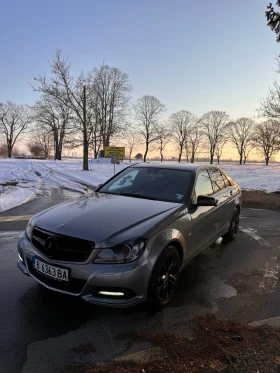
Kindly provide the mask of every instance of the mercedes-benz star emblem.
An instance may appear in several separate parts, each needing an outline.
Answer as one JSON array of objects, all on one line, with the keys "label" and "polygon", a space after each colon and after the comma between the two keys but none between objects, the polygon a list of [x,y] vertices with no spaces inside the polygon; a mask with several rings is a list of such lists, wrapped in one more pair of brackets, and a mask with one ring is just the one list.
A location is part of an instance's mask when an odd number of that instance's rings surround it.
[{"label": "mercedes-benz star emblem", "polygon": [[44,250],[48,257],[53,257],[55,255],[56,249],[57,248],[56,241],[53,237],[49,237],[45,242],[44,246]]}]

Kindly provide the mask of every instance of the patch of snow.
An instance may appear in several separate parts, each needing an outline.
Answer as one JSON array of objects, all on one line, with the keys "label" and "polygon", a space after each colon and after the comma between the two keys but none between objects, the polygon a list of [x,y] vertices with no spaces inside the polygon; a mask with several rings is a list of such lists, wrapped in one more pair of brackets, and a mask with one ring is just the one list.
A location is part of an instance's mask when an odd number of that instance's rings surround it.
[{"label": "patch of snow", "polygon": [[4,187],[4,190],[0,191],[0,212],[4,211],[27,202],[34,198],[36,194],[30,189],[18,187],[17,186],[15,187]]},{"label": "patch of snow", "polygon": [[267,247],[271,247],[271,245],[264,239],[258,235],[256,230],[253,229],[248,227],[244,227],[240,226],[239,229],[243,232],[247,234],[252,238],[257,241],[263,246]]},{"label": "patch of snow", "polygon": [[240,185],[242,189],[253,190],[262,190],[267,192],[271,192],[280,191],[280,163],[275,163],[267,166],[263,164],[249,163],[245,165],[231,164],[220,164],[221,169],[225,171],[230,177]]}]

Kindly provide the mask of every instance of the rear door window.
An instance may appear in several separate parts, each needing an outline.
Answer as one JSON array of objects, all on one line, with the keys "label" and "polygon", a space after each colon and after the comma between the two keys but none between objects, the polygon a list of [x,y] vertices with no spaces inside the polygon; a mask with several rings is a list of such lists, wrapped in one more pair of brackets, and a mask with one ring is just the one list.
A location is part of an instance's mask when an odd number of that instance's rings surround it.
[{"label": "rear door window", "polygon": [[227,187],[231,186],[231,184],[226,176],[222,173],[224,180],[226,188]]},{"label": "rear door window", "polygon": [[214,192],[215,193],[217,193],[222,190],[226,188],[227,185],[226,184],[225,176],[222,174],[220,170],[216,169],[210,169],[210,174],[213,186]]}]

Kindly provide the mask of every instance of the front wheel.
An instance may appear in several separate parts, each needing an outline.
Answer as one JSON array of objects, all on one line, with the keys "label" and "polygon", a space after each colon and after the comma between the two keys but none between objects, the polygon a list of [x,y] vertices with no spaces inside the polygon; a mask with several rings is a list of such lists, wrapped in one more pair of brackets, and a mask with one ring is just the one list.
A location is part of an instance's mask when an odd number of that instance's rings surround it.
[{"label": "front wheel", "polygon": [[236,237],[238,232],[239,226],[239,217],[240,213],[238,209],[236,208],[233,214],[229,229],[227,233],[223,236],[223,239],[226,241],[231,241],[235,240]]},{"label": "front wheel", "polygon": [[157,262],[154,269],[150,282],[148,292],[148,301],[154,305],[163,306],[170,302],[174,295],[176,291],[178,283],[179,278],[180,266],[180,260],[179,256],[178,251],[174,246],[168,246],[163,252]]}]

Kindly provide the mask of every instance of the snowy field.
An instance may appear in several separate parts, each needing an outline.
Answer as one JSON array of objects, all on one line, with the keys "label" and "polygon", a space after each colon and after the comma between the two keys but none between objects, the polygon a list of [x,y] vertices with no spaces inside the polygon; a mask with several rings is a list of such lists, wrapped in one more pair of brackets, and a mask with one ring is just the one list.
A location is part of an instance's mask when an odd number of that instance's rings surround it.
[{"label": "snowy field", "polygon": [[[22,159],[0,159],[0,212],[24,203],[38,195],[49,196],[54,188],[67,188],[82,193],[87,193],[87,186],[93,186],[102,183],[112,176],[114,172],[114,166],[110,163],[90,163],[90,172],[82,171],[82,160],[64,160],[59,162],[51,160],[41,161]],[[269,192],[280,191],[280,164],[274,164],[267,166],[260,164],[251,164],[240,166],[237,164],[222,164],[221,168],[244,189],[253,190],[263,190]],[[128,166],[130,162],[125,162],[120,165],[116,165],[116,172]]]}]

